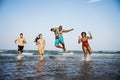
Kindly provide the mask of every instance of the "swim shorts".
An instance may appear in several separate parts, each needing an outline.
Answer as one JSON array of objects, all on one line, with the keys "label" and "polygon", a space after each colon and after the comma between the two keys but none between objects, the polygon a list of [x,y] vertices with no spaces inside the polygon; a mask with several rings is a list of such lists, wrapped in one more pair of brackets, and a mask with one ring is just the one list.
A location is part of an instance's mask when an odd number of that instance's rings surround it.
[{"label": "swim shorts", "polygon": [[18,51],[24,52],[23,51],[24,46],[19,46],[18,44]]},{"label": "swim shorts", "polygon": [[63,37],[61,37],[56,39],[55,40],[55,45],[57,45],[64,42],[64,41]]}]

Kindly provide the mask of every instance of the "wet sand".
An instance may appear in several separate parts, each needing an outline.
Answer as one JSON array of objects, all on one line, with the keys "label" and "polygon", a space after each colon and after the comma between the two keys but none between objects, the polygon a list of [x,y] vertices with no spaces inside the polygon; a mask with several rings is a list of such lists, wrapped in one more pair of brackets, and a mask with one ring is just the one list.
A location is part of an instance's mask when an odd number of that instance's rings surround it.
[{"label": "wet sand", "polygon": [[39,61],[39,56],[34,56],[36,57],[31,56],[25,57],[21,60],[15,60],[17,59],[13,57],[15,56],[0,56],[0,80],[120,80],[120,58],[113,58],[113,56],[105,57],[92,57],[94,58],[90,61],[84,61],[80,59],[79,60],[79,56],[75,55],[64,57],[66,56],[59,57],[61,56],[55,55],[46,55],[42,61]]}]

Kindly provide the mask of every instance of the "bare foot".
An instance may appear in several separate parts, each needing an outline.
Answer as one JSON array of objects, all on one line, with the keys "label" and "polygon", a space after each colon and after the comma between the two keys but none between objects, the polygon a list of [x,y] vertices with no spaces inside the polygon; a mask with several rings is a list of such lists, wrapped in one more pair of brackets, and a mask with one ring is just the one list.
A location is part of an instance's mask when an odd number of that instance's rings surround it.
[{"label": "bare foot", "polygon": [[66,52],[66,48],[63,48],[63,51]]}]

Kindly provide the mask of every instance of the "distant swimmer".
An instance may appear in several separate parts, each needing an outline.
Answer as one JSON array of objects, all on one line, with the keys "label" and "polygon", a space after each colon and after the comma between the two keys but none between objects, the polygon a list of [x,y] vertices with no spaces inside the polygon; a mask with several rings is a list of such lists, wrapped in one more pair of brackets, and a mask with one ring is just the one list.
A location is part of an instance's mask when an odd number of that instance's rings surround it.
[{"label": "distant swimmer", "polygon": [[23,33],[20,33],[20,37],[18,38],[14,41],[16,45],[16,42],[18,42],[18,59],[19,61],[22,57],[22,54],[24,46],[25,43],[26,45],[26,40],[23,36]]},{"label": "distant swimmer", "polygon": [[86,32],[83,32],[81,33],[82,39],[79,35],[78,40],[79,45],[82,41],[82,47],[84,54],[84,60],[86,60],[87,55],[88,51],[90,56],[91,56],[92,50],[88,42],[88,39],[92,39],[92,35],[90,31],[89,34],[91,36],[86,36]]},{"label": "distant swimmer", "polygon": [[42,34],[39,34],[38,38],[37,36],[35,40],[36,44],[37,46],[38,44],[38,49],[40,57],[40,60],[43,60],[44,51],[45,47],[46,44],[45,39],[44,39]]},{"label": "distant swimmer", "polygon": [[[53,31],[55,35],[55,45],[57,48],[60,48],[63,49],[64,52],[66,52],[65,44],[64,43],[63,33],[69,32],[72,31],[73,29],[65,30],[65,29],[63,29],[62,25],[60,25],[58,28],[51,28],[51,31]],[[61,44],[61,45],[58,44]],[[61,46],[62,45],[62,46]]]}]

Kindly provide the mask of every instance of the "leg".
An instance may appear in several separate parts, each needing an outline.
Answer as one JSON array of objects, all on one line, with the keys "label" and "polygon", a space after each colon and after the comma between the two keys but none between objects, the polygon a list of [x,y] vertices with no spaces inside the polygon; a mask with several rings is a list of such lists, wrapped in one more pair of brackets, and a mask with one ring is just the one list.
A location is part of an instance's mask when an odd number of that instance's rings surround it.
[{"label": "leg", "polygon": [[44,48],[42,48],[41,51],[41,57],[42,55],[41,59],[43,59],[44,52]]},{"label": "leg", "polygon": [[66,50],[63,37],[60,38],[60,43],[62,44],[63,50],[65,53],[66,51]]},{"label": "leg", "polygon": [[84,60],[86,60],[87,56],[87,48],[86,47],[82,47],[84,54]]},{"label": "leg", "polygon": [[92,52],[92,50],[90,46],[88,48],[89,55],[91,56]]},{"label": "leg", "polygon": [[44,51],[44,47],[41,47],[37,50],[39,50],[40,60],[43,60]]},{"label": "leg", "polygon": [[18,51],[18,60],[21,60],[22,56],[22,51]]},{"label": "leg", "polygon": [[58,49],[59,48],[63,49],[63,47],[59,45],[60,41],[59,37],[58,39],[55,40],[55,45]]},{"label": "leg", "polygon": [[58,48],[59,48],[63,49],[63,47],[58,44],[54,45]]},{"label": "leg", "polygon": [[61,43],[63,47],[63,51],[66,52],[66,50],[64,42]]},{"label": "leg", "polygon": [[44,54],[44,48],[42,48],[41,53],[43,57]]},{"label": "leg", "polygon": [[20,60],[22,58],[22,54],[24,46],[18,46],[18,59]]},{"label": "leg", "polygon": [[42,57],[42,53],[41,48],[38,48],[39,53],[40,57],[40,61]]}]

